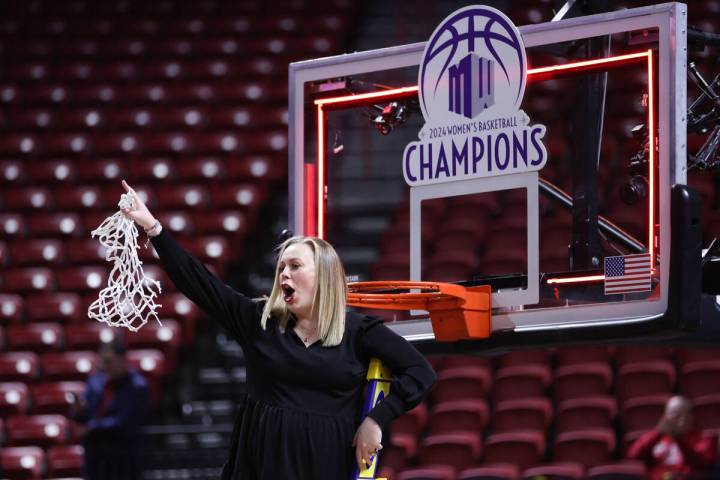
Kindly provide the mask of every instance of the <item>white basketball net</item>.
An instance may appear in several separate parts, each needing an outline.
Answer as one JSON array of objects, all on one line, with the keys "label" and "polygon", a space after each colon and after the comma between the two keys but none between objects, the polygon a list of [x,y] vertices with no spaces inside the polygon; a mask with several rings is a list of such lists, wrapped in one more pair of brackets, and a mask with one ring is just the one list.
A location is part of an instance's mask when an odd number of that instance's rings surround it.
[{"label": "white basketball net", "polygon": [[[155,304],[155,299],[162,289],[159,282],[145,275],[137,253],[138,246],[137,242],[138,232],[134,222],[119,211],[110,217],[106,218],[98,228],[91,232],[92,237],[98,236],[101,244],[107,248],[106,260],[114,263],[108,279],[108,286],[100,291],[98,299],[93,302],[88,309],[88,317],[115,327],[125,327],[134,332],[146,324],[149,319],[153,318],[160,323],[156,311],[161,305]],[[132,200],[124,193],[118,205],[121,208],[132,208]]]}]

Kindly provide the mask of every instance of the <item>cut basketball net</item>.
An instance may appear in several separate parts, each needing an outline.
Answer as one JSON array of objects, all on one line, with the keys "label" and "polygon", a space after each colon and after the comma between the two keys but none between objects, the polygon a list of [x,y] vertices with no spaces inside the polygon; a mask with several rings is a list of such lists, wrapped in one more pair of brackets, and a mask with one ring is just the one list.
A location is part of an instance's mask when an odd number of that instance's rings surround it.
[{"label": "cut basketball net", "polygon": [[[466,287],[455,284],[438,282],[385,281],[349,282],[347,302],[350,306],[366,308],[404,310],[422,309],[429,312],[436,341],[451,341],[488,338],[491,333],[491,289],[489,285]],[[403,290],[409,293],[398,293]]]},{"label": "cut basketball net", "polygon": [[[134,221],[126,217],[119,211],[104,220],[99,227],[91,232],[92,237],[98,236],[101,244],[107,248],[106,260],[114,263],[108,279],[108,286],[100,291],[98,298],[87,308],[89,317],[113,327],[124,327],[134,332],[138,330],[153,318],[160,323],[156,310],[162,305],[155,304],[155,299],[162,289],[159,282],[145,275],[137,252],[138,246],[137,240],[138,232]],[[123,194],[118,205],[121,208],[133,208],[132,200],[127,194]]]}]

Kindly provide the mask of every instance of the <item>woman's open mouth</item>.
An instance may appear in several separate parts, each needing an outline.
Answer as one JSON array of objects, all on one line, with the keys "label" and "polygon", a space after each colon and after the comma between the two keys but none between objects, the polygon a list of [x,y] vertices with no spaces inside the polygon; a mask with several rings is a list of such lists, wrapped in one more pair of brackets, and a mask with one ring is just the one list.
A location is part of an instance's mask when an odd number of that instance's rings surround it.
[{"label": "woman's open mouth", "polygon": [[286,303],[290,303],[294,300],[294,296],[295,290],[290,286],[286,284],[282,284],[281,287],[283,291],[283,296],[284,300]]}]

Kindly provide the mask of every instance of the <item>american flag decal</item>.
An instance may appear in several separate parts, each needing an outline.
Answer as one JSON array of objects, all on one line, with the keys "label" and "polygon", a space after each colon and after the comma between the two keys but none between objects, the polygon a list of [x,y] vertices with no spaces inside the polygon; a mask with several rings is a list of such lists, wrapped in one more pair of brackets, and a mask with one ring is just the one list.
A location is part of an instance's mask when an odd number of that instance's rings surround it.
[{"label": "american flag decal", "polygon": [[604,262],[605,277],[604,286],[606,295],[630,293],[646,291],[651,290],[651,276],[650,253],[623,256],[605,257]]}]

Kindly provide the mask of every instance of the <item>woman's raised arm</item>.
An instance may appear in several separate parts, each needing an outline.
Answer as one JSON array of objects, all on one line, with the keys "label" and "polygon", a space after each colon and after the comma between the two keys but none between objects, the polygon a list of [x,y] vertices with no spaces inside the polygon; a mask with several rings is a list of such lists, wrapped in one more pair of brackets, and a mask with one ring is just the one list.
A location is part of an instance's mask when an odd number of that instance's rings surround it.
[{"label": "woman's raised arm", "polygon": [[199,260],[184,249],[162,226],[152,214],[138,194],[123,180],[122,184],[132,202],[132,208],[121,208],[123,214],[134,221],[145,230],[157,252],[164,269],[177,288],[209,315],[222,324],[231,336],[241,343],[245,342],[259,323],[259,318],[262,307],[258,303],[235,291],[210,272]]}]

